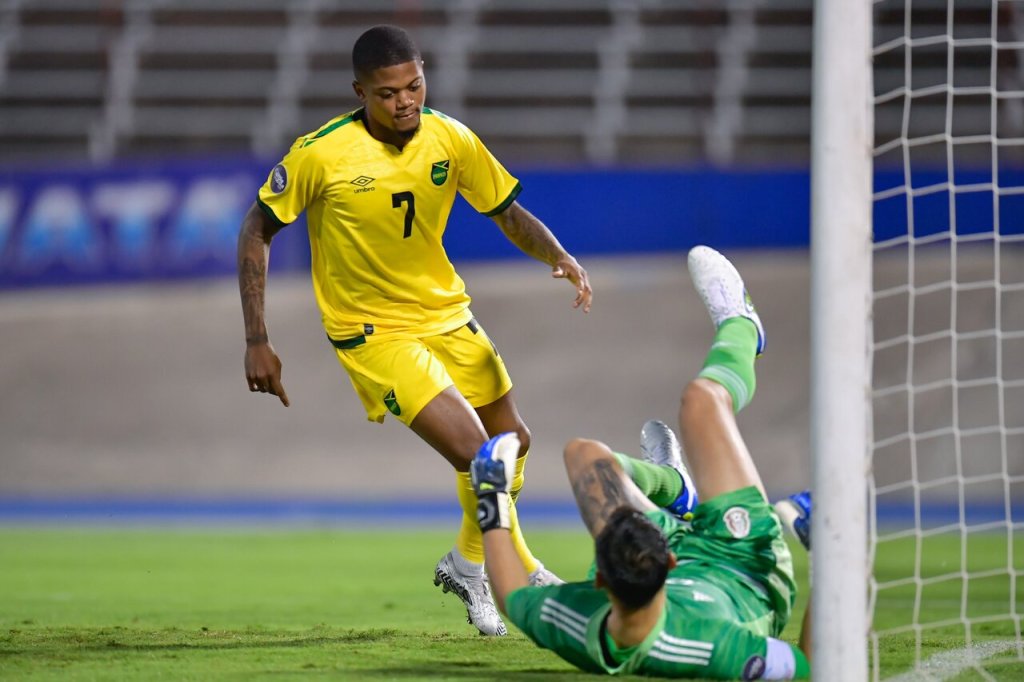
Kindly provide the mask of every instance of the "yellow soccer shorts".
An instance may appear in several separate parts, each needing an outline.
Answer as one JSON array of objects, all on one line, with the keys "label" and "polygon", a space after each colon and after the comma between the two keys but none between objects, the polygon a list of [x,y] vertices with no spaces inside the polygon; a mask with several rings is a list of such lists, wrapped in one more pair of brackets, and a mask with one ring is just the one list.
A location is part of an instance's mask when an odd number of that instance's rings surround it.
[{"label": "yellow soccer shorts", "polygon": [[333,341],[340,363],[346,371],[371,421],[382,422],[388,412],[408,426],[422,409],[443,390],[453,384],[474,408],[490,404],[511,390],[512,383],[502,359],[483,329],[474,319],[467,324],[447,333],[420,338],[405,336],[393,338],[368,339],[353,346],[354,341]]}]

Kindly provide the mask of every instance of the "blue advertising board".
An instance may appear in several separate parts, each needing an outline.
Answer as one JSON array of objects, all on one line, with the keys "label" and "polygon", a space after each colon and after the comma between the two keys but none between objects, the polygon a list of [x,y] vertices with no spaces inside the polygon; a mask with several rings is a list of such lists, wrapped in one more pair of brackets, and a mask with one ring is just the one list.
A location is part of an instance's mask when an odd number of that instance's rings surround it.
[{"label": "blue advertising board", "polygon": [[[134,162],[56,169],[0,169],[0,287],[173,279],[234,273],[238,228],[274,161],[214,158]],[[681,251],[701,242],[724,248],[773,248],[806,247],[809,241],[810,184],[807,170],[752,171],[695,168],[674,170],[514,170],[525,188],[519,201],[548,224],[567,248],[580,255]],[[908,201],[905,194],[876,204],[876,232],[881,239],[902,229],[912,203],[919,237],[923,229],[949,229],[951,204],[959,230],[991,231],[994,219],[992,192],[958,194],[952,205],[947,193],[936,192]],[[510,258],[520,255],[491,221],[477,214],[460,198],[453,210],[444,243],[453,260]],[[310,251],[302,218],[275,237],[271,259],[272,270],[302,270],[308,266]],[[998,197],[1002,233],[1020,234],[1024,225],[1024,195]],[[884,188],[900,184],[901,173],[880,173],[875,183]],[[999,179],[1008,186],[1024,186],[1024,173],[1009,173]],[[920,182],[942,182],[942,174],[933,174]],[[969,185],[973,176],[963,175],[957,181]]]},{"label": "blue advertising board", "polygon": [[[120,164],[99,168],[91,167],[0,172],[0,286],[180,278],[232,272],[239,223],[263,177],[256,164],[236,161],[181,162],[150,164]],[[298,251],[301,243],[282,249],[282,256]]]}]

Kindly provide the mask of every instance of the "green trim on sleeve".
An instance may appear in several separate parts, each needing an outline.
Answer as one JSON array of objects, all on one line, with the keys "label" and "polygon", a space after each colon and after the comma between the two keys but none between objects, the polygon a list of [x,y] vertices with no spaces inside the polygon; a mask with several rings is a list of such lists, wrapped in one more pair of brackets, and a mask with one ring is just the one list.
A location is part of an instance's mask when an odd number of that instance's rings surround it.
[{"label": "green trim on sleeve", "polygon": [[280,227],[284,227],[290,224],[284,222],[279,219],[270,207],[266,204],[257,196],[256,201],[257,204],[260,208],[274,223]]},{"label": "green trim on sleeve", "polygon": [[508,593],[505,599],[505,607],[506,615],[518,625],[517,619],[514,614],[515,608],[514,603],[518,601],[519,597],[523,596],[528,593],[525,591],[527,586],[518,588]]},{"label": "green trim on sleeve", "polygon": [[793,652],[796,663],[796,668],[794,678],[798,680],[810,679],[810,667],[809,662],[801,649],[797,646],[790,644]]},{"label": "green trim on sleeve", "polygon": [[522,190],[521,184],[518,181],[510,193],[508,197],[495,208],[490,211],[483,214],[487,217],[492,217],[506,210],[516,199]]},{"label": "green trim on sleeve", "polygon": [[508,620],[531,639],[535,636],[531,631],[531,615],[535,609],[539,609],[543,594],[547,593],[546,588],[527,585],[511,591],[505,596],[505,614]]}]

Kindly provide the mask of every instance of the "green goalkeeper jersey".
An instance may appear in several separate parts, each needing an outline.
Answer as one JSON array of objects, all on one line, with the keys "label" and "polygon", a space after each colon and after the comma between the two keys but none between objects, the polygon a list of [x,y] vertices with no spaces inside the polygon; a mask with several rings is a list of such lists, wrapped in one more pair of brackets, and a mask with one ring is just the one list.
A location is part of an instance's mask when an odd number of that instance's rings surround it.
[{"label": "green goalkeeper jersey", "polygon": [[[607,594],[589,581],[542,587],[525,587],[511,593],[505,601],[509,617],[536,645],[550,650],[584,671],[606,674],[629,674],[676,678],[756,679],[791,679],[809,676],[808,662],[800,649],[776,638],[787,621],[791,592],[782,599],[772,582],[750,570],[753,563],[735,560],[745,543],[756,549],[763,563],[766,552],[778,552],[777,565],[767,570],[777,578],[791,566],[773,511],[752,488],[717,497],[695,509],[694,532],[684,531],[674,517],[658,510],[647,515],[664,531],[680,561],[666,579],[666,605],[655,627],[639,645],[623,650],[617,649],[605,629],[611,607]],[[728,515],[733,519],[746,516],[745,535],[737,539],[737,525],[724,519]],[[704,559],[686,546],[698,541]],[[722,555],[714,552],[714,542],[724,542]],[[718,536],[731,533],[730,542]],[[724,560],[729,552],[733,560]]]}]

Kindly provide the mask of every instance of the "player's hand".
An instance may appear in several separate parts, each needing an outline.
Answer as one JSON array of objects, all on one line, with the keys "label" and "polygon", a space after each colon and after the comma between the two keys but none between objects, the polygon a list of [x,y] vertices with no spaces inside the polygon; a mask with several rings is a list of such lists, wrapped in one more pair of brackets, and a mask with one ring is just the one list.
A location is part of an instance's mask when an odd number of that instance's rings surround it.
[{"label": "player's hand", "polygon": [[269,341],[265,341],[247,345],[245,356],[245,371],[247,383],[250,391],[255,392],[267,393],[277,396],[286,407],[290,405],[287,395],[281,382],[282,363]]},{"label": "player's hand", "polygon": [[471,463],[470,469],[472,485],[478,497],[484,495],[509,492],[515,469],[515,464],[520,447],[519,437],[513,432],[507,432],[494,437],[484,443]]},{"label": "player's hand", "polygon": [[516,459],[520,448],[520,442],[516,433],[508,432],[492,438],[481,447],[470,466],[471,481],[478,498],[478,521],[483,532],[499,528],[509,529],[510,525],[509,505],[510,501],[509,491],[514,476]]},{"label": "player's hand", "polygon": [[577,295],[573,305],[574,309],[582,306],[583,313],[588,313],[591,307],[593,294],[586,271],[570,254],[558,260],[552,268],[552,277],[568,279],[577,289]]}]

